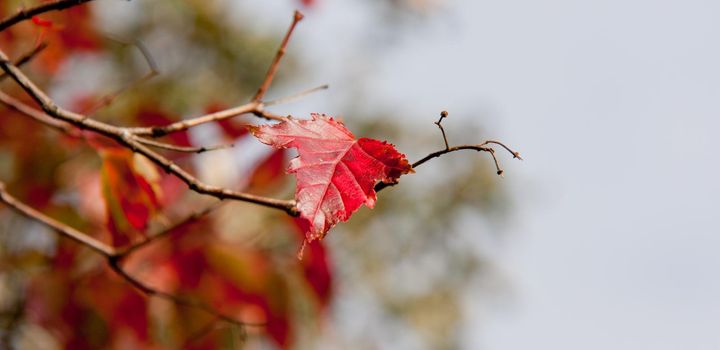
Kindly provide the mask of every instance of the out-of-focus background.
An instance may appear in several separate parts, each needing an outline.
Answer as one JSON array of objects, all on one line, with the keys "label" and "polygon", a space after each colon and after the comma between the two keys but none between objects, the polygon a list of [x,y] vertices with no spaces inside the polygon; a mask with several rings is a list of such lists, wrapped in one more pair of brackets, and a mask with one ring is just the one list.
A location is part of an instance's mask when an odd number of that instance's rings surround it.
[{"label": "out-of-focus background", "polygon": [[[526,160],[521,163],[504,160],[506,178],[495,184],[511,194],[512,210],[502,225],[489,228],[475,221],[471,215],[454,224],[458,231],[476,238],[476,249],[488,254],[502,277],[502,289],[491,297],[482,292],[491,287],[480,284],[464,291],[465,321],[459,333],[463,349],[511,349],[715,349],[720,348],[720,278],[720,226],[717,219],[720,170],[715,153],[720,147],[720,86],[719,3],[710,1],[406,1],[415,10],[414,15],[395,17],[381,13],[360,1],[326,1],[310,11],[298,44],[312,45],[307,57],[332,86],[326,102],[333,105],[339,96],[363,106],[384,106],[394,111],[393,117],[416,127],[432,128],[429,123],[439,110],[449,109],[451,117],[446,121],[452,142],[468,142],[452,136],[471,122],[485,127],[473,139],[498,138],[520,149]],[[497,232],[501,242],[483,240],[488,230]],[[277,23],[275,6],[263,13]],[[392,28],[387,34],[378,29],[384,26]],[[360,84],[362,95],[352,90]]]},{"label": "out-of-focus background", "polygon": [[[244,102],[254,91],[296,7],[301,7],[306,16],[296,31],[269,98],[277,98],[325,83],[331,89],[273,108],[274,112],[306,118],[313,111],[339,116],[356,135],[390,140],[413,161],[444,146],[434,122],[442,109],[451,114],[443,123],[451,144],[475,143],[488,139],[499,139],[522,153],[522,163],[499,151],[505,178],[496,177],[492,161],[486,154],[456,153],[428,163],[393,188],[383,191],[374,210],[361,209],[349,222],[337,226],[325,239],[332,283],[318,307],[299,291],[293,258],[297,244],[276,215],[243,204],[227,206],[211,217],[212,226],[225,240],[246,242],[270,255],[279,277],[289,281],[271,301],[280,300],[291,331],[273,333],[271,342],[251,332],[248,348],[401,349],[720,349],[720,280],[716,277],[720,264],[720,226],[713,215],[720,189],[720,169],[711,152],[720,148],[712,133],[719,130],[720,94],[719,4],[708,1],[474,1],[440,0],[188,1],[184,3],[100,0],[92,4],[93,24],[109,36],[142,40],[159,66],[161,76],[125,93],[97,117],[118,124],[149,122],[150,114],[171,119],[198,115],[205,110]],[[3,210],[4,225],[0,225],[4,325],[15,327],[0,334],[4,343],[44,349],[66,345],[51,313],[27,300],[41,299],[23,292],[35,284],[60,246],[50,233]],[[98,229],[103,220],[88,218],[84,211],[102,211],[67,193],[93,194],[76,180],[77,168],[90,179],[99,166],[96,154],[87,150],[27,155],[57,158],[57,169],[43,169],[19,156],[9,135],[0,149],[0,172],[10,191],[25,199],[34,199],[32,187],[23,185],[29,173],[53,191],[35,205],[84,229]],[[47,77],[52,96],[66,106],[83,105],[77,101],[108,86],[122,86],[148,69],[139,55],[105,39],[98,39],[106,53],[82,52],[66,59],[60,67],[31,66],[36,77]],[[210,183],[238,187],[267,152],[258,144],[243,138],[235,148],[179,160]],[[215,124],[192,131],[184,141],[199,144],[243,137]],[[287,179],[270,192],[277,197],[292,195],[292,182]],[[188,344],[176,335],[163,338],[158,344]],[[190,332],[196,325],[173,324],[175,333]],[[112,337],[92,327],[100,344]],[[18,239],[14,232],[31,232],[33,239]],[[3,90],[21,94],[8,81]],[[51,146],[56,136],[41,136]],[[238,343],[219,341],[228,349]],[[139,273],[152,280],[152,270]],[[317,279],[308,278],[317,293]]]}]

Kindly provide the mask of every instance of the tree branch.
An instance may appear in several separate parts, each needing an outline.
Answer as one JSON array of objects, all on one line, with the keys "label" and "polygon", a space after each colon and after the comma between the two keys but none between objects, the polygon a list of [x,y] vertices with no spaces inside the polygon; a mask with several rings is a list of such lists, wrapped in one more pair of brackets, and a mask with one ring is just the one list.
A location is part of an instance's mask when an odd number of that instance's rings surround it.
[{"label": "tree branch", "polygon": [[158,290],[145,284],[133,276],[121,267],[119,258],[111,257],[108,260],[108,266],[121,277],[138,290],[149,297],[156,297],[170,301],[178,305],[186,307],[198,309],[208,314],[226,322],[243,327],[248,326],[263,327],[265,324],[243,322],[221,312],[202,302],[186,298],[173,294]]},{"label": "tree branch", "polygon": [[57,232],[62,236],[70,239],[90,249],[104,257],[108,265],[115,273],[141,292],[149,297],[156,297],[170,301],[182,306],[196,308],[229,323],[241,326],[264,326],[264,324],[245,323],[223,313],[201,302],[184,298],[173,294],[158,290],[142,282],[123,269],[120,264],[122,259],[136,249],[150,242],[149,241],[129,248],[118,251],[113,247],[56,220],[36,210],[21,202],[7,192],[4,183],[0,181],[0,201],[19,213],[31,219],[41,223]]},{"label": "tree branch", "polygon": [[[37,45],[31,50],[19,57],[14,63],[16,66],[20,67],[31,61],[33,59],[48,47],[48,42],[42,42]],[[9,76],[4,73],[0,73],[0,83]]]},{"label": "tree branch", "polygon": [[130,43],[114,38],[109,38],[112,40],[124,45],[131,45],[137,48],[147,63],[149,71],[144,75],[127,85],[122,87],[115,91],[99,99],[96,104],[82,111],[83,114],[90,115],[94,114],[99,110],[110,105],[116,98],[129,90],[146,82],[159,75],[159,70],[155,61],[152,57],[149,51],[140,40],[136,40]]},{"label": "tree branch", "polygon": [[323,84],[325,85],[318,86],[298,93],[290,96],[285,97],[270,101],[267,101],[263,104],[266,106],[270,106],[274,105],[283,104],[295,101],[313,93],[323,90],[329,89],[329,84]]},{"label": "tree branch", "polygon": [[19,213],[29,218],[37,221],[55,230],[63,236],[79,243],[91,249],[107,258],[115,255],[116,251],[113,247],[60,222],[43,214],[19,201],[8,193],[3,182],[0,182],[0,200]]},{"label": "tree branch", "polygon": [[440,117],[440,119],[436,122],[435,123],[441,131],[446,150],[450,149],[448,142],[446,134],[444,129],[442,125],[441,124],[443,119],[448,117],[448,112],[446,111],[442,111]]},{"label": "tree branch", "polygon": [[58,131],[80,137],[77,129],[72,125],[57,119],[53,118],[39,110],[35,109],[8,95],[1,91],[0,92],[0,103],[4,104],[8,108],[16,111],[32,118],[39,122],[44,124]]},{"label": "tree branch", "polygon": [[0,32],[20,22],[50,11],[62,10],[92,1],[93,0],[57,0],[53,1],[45,2],[26,9],[21,9],[14,14],[0,20]]},{"label": "tree branch", "polygon": [[180,121],[163,126],[147,127],[134,127],[128,128],[129,132],[135,135],[145,136],[160,137],[176,132],[183,131],[201,124],[228,119],[239,115],[261,111],[263,106],[262,103],[255,102],[251,102],[246,104],[229,109],[204,115],[202,116]]},{"label": "tree branch", "polygon": [[[488,152],[493,159],[496,169],[497,175],[502,176],[504,172],[497,158],[495,149],[487,146],[492,144],[500,146],[512,154],[514,159],[523,160],[518,152],[513,150],[501,142],[493,140],[487,140],[480,144],[472,145],[463,145],[450,147],[446,135],[444,128],[441,124],[444,118],[447,118],[448,112],[442,110],[440,118],[437,122],[434,122],[441,131],[443,139],[445,145],[445,149],[433,152],[415,162],[411,165],[413,169],[421,165],[434,158],[437,158],[445,154],[463,150],[470,150]],[[378,182],[373,189],[378,192],[384,189],[384,188],[396,185],[398,183],[392,183]]]},{"label": "tree branch", "polygon": [[279,66],[280,61],[284,55],[291,36],[296,26],[304,17],[302,13],[296,10],[294,13],[293,20],[272,62],[263,82],[251,101],[260,102],[264,96],[272,82]]},{"label": "tree branch", "polygon": [[[153,151],[139,141],[137,137],[138,133],[132,132],[138,129],[118,127],[101,122],[80,114],[65,110],[58,106],[21,71],[16,66],[12,64],[4,53],[0,50],[0,67],[16,81],[42,108],[49,116],[74,125],[82,129],[87,129],[111,138],[130,149],[145,156],[168,173],[172,174],[187,184],[190,189],[199,193],[213,196],[222,199],[233,199],[257,204],[282,210],[296,217],[299,213],[295,207],[295,200],[282,200],[260,196],[209,185],[202,182],[170,160]],[[153,128],[144,128],[152,132]],[[187,124],[193,120],[182,122]],[[254,105],[259,103],[250,103]]]},{"label": "tree branch", "polygon": [[118,249],[117,254],[118,258],[122,259],[135,251],[144,247],[151,243],[168,235],[178,228],[193,222],[207,215],[211,212],[221,207],[226,202],[218,201],[199,211],[194,212],[173,224],[165,228],[154,234],[150,234],[144,239],[138,242],[129,244],[123,248]]},{"label": "tree branch", "polygon": [[210,146],[192,147],[182,146],[178,146],[165,143],[159,142],[144,138],[138,137],[137,140],[141,143],[149,146],[167,150],[171,151],[187,153],[197,153],[197,154],[216,150],[230,148],[234,147],[233,143]]}]

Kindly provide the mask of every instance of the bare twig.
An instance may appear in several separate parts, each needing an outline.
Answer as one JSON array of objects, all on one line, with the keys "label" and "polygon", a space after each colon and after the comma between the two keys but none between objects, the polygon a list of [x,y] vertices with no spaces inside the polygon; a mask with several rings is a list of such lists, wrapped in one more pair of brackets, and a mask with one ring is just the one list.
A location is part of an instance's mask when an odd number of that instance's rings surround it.
[{"label": "bare twig", "polygon": [[0,201],[19,213],[29,218],[45,225],[57,232],[61,235],[91,249],[105,258],[108,265],[112,270],[138,290],[149,297],[156,297],[170,301],[182,306],[196,308],[231,324],[242,326],[264,326],[264,324],[245,323],[223,313],[202,302],[188,299],[173,294],[158,290],[142,282],[123,269],[120,263],[123,258],[136,249],[144,245],[139,245],[134,249],[125,249],[121,251],[54,219],[49,217],[21,202],[7,192],[4,183],[0,181]]},{"label": "bare twig", "polygon": [[309,89],[293,95],[266,102],[263,104],[266,106],[270,106],[280,104],[284,104],[295,101],[306,96],[319,91],[328,89],[329,85],[325,84],[320,86]]},{"label": "bare twig", "polygon": [[[42,42],[38,45],[37,45],[31,50],[24,54],[16,60],[14,64],[19,67],[20,67],[31,61],[33,59],[48,47],[47,42]],[[0,73],[0,82],[7,78],[7,74],[3,73]]]},{"label": "bare twig", "polygon": [[222,199],[233,199],[257,204],[282,210],[293,216],[298,215],[294,200],[282,200],[255,195],[231,190],[206,184],[200,181],[192,175],[168,159],[151,150],[144,145],[136,141],[132,135],[128,133],[120,134],[121,143],[138,153],[142,154],[159,166],[168,173],[171,173],[187,184],[190,189],[198,193],[209,195]]},{"label": "bare twig", "polygon": [[[170,160],[153,151],[139,141],[133,131],[134,129],[118,127],[95,120],[84,115],[68,111],[58,106],[21,71],[9,61],[6,55],[0,50],[0,67],[16,81],[42,108],[50,116],[74,125],[82,129],[87,129],[111,138],[132,150],[145,156],[167,172],[172,174],[187,184],[190,189],[199,193],[213,196],[222,199],[232,199],[249,202],[273,208],[280,209],[294,216],[298,215],[294,200],[280,200],[231,190],[205,184]],[[146,128],[152,133],[153,128]]]},{"label": "bare twig", "polygon": [[442,111],[439,120],[433,123],[440,128],[445,146],[445,150],[437,151],[430,154],[412,164],[413,169],[414,168],[424,163],[433,158],[435,158],[445,154],[461,150],[469,150],[482,151],[490,153],[494,161],[498,175],[503,176],[503,171],[496,157],[495,150],[492,148],[485,146],[492,144],[499,145],[512,154],[514,159],[515,158],[522,160],[518,152],[514,151],[504,144],[498,141],[492,140],[488,140],[480,144],[474,145],[466,145],[450,147],[442,123],[443,119],[448,117],[448,111]]},{"label": "bare twig", "polygon": [[[284,38],[272,62],[263,82],[254,97],[250,102],[240,106],[190,119],[181,121],[164,126],[144,128],[127,128],[131,133],[135,135],[158,137],[164,136],[176,132],[186,130],[201,124],[228,119],[239,115],[251,113],[259,117],[271,120],[282,121],[286,120],[286,117],[273,114],[265,110],[267,104],[261,101],[269,88],[277,71],[280,62],[285,53],[290,38],[297,24],[303,17],[302,13],[295,11],[293,21]],[[320,87],[305,93],[306,94],[322,89],[324,87]],[[280,102],[273,102],[274,105]]]},{"label": "bare twig", "polygon": [[[284,55],[291,36],[297,24],[304,16],[297,10],[294,14],[293,20],[273,60],[264,80],[251,102],[233,108],[170,124],[165,126],[144,128],[129,128],[130,132],[136,135],[159,137],[172,133],[185,130],[201,124],[227,119],[240,115],[250,113],[269,120],[284,121],[286,117],[273,114],[266,111],[265,108],[268,104],[261,101],[273,80],[279,66],[280,61]],[[326,88],[326,86],[322,86],[300,94],[308,94],[321,89]],[[278,104],[278,100],[271,103]]]},{"label": "bare twig", "polygon": [[48,115],[54,118],[59,119],[74,125],[82,129],[89,129],[109,137],[113,137],[122,132],[120,128],[87,117],[83,115],[62,109],[39,88],[16,66],[10,62],[4,52],[0,51],[0,67],[18,83],[28,95],[34,99]]},{"label": "bare twig", "polygon": [[8,193],[5,188],[5,184],[0,181],[0,200],[19,213],[29,218],[37,221],[55,230],[62,235],[85,246],[106,257],[112,257],[116,252],[114,248],[96,239],[60,222],[47,216],[19,201]]},{"label": "bare twig", "polygon": [[225,144],[210,146],[192,147],[182,146],[178,146],[165,143],[159,142],[144,138],[138,137],[137,140],[139,142],[146,145],[158,148],[177,152],[190,153],[202,153],[222,149],[230,148],[234,147],[234,144]]},{"label": "bare twig", "polygon": [[216,317],[211,320],[187,337],[182,348],[190,348],[190,345],[202,338],[216,328],[216,324],[218,320]]},{"label": "bare twig", "polygon": [[7,107],[32,118],[58,131],[69,134],[73,136],[80,137],[79,130],[70,124],[53,118],[41,111],[31,107],[12,97],[0,91],[0,102]]},{"label": "bare twig", "polygon": [[[492,148],[484,147],[488,142],[484,142],[484,143],[476,145],[465,145],[450,147],[447,149],[442,150],[431,153],[419,160],[413,163],[411,167],[415,168],[423,164],[431,159],[439,157],[445,154],[454,152],[462,150],[467,150],[482,151],[490,153],[494,157],[494,151]],[[498,175],[503,174],[498,165]]]},{"label": "bare twig", "polygon": [[176,132],[186,130],[201,124],[222,120],[248,113],[252,113],[257,110],[262,109],[262,103],[252,102],[246,104],[222,111],[212,113],[198,117],[173,123],[163,126],[151,127],[129,128],[128,129],[132,134],[136,135],[158,137],[167,135]]},{"label": "bare twig", "polygon": [[[122,128],[99,122],[79,113],[62,113],[62,119],[77,126],[82,129],[89,129],[101,133],[106,136],[113,137],[111,129],[126,131],[134,135],[143,136],[161,137],[179,131],[183,131],[201,124],[222,120],[249,113],[268,120],[284,121],[287,117],[274,114],[265,110],[266,104],[261,100],[273,80],[294,29],[303,16],[300,12],[296,11],[294,15],[293,21],[282,42],[260,88],[251,102],[229,109],[173,123],[163,126]],[[0,52],[0,63],[5,71],[9,70],[14,71],[11,75],[43,108],[51,116],[56,117],[49,109],[53,109],[57,112],[67,112],[58,107],[13,65],[9,63],[4,53]],[[146,59],[151,70],[149,74],[136,82],[142,82],[154,76],[157,72],[157,68],[151,56],[141,43],[135,43],[137,47]],[[287,98],[283,98],[272,102],[272,104],[279,104],[283,100],[291,100],[328,87],[324,85]],[[100,105],[94,106],[93,109],[102,107],[126,89],[122,89],[101,101]]]},{"label": "bare twig", "polygon": [[136,47],[143,57],[147,64],[149,69],[149,72],[127,85],[99,99],[95,105],[82,111],[83,114],[90,115],[94,114],[99,110],[108,106],[119,96],[132,89],[159,75],[159,71],[155,62],[149,51],[141,41],[137,40],[133,42],[129,43],[123,41],[115,38],[109,38],[112,40],[124,45],[132,45]]},{"label": "bare twig", "polygon": [[[26,115],[56,130],[70,135],[74,137],[82,137],[77,128],[61,120],[55,119],[41,111],[33,108],[6,94],[0,91],[0,102],[9,108]],[[158,148],[179,152],[192,153],[201,153],[221,149],[233,147],[233,144],[216,145],[214,146],[190,147],[178,146],[146,139],[141,137],[137,137],[137,141],[143,144]]]},{"label": "bare twig", "polygon": [[439,128],[442,134],[443,140],[445,144],[446,150],[450,148],[448,142],[445,131],[441,123],[443,119],[448,117],[448,112],[446,111],[442,111],[440,115],[440,119],[436,122],[435,123]]},{"label": "bare twig", "polygon": [[251,101],[260,102],[270,86],[279,66],[280,61],[284,55],[291,36],[296,26],[304,17],[302,13],[298,11],[294,12],[293,20],[271,64],[263,82]]},{"label": "bare twig", "polygon": [[[445,146],[445,149],[433,152],[411,164],[412,168],[415,168],[434,158],[437,158],[445,154],[463,150],[470,150],[486,152],[490,154],[493,159],[496,169],[496,175],[503,176],[504,172],[497,158],[495,149],[487,146],[492,144],[500,146],[512,154],[514,159],[523,160],[518,152],[513,150],[501,142],[493,140],[487,140],[480,144],[472,145],[463,145],[450,147],[444,130],[441,124],[442,120],[448,116],[448,111],[442,111],[440,118],[435,124],[440,128]],[[384,188],[396,185],[398,183],[390,183],[380,182],[375,185],[374,190],[377,192],[383,190]]]},{"label": "bare twig", "polygon": [[56,0],[54,1],[44,2],[35,6],[25,9],[21,9],[14,14],[0,20],[0,32],[15,24],[41,14],[44,13],[57,10],[62,10],[92,1],[93,0]]},{"label": "bare twig", "polygon": [[159,239],[167,236],[178,228],[193,222],[207,215],[211,212],[221,207],[226,202],[218,201],[201,210],[194,212],[189,215],[154,234],[149,235],[144,239],[136,243],[133,243],[123,248],[118,249],[117,256],[121,259],[129,255],[133,252],[148,245],[149,244]]},{"label": "bare twig", "polygon": [[523,158],[521,157],[519,152],[514,151],[510,148],[504,144],[498,141],[492,140],[488,140],[483,143],[484,145],[489,144],[495,144],[500,146],[513,155],[513,158],[516,159],[523,160]]},{"label": "bare twig", "polygon": [[110,268],[134,287],[147,296],[156,297],[170,301],[180,306],[188,307],[198,309],[208,314],[226,322],[243,327],[250,326],[262,327],[266,324],[251,323],[247,323],[236,319],[219,311],[204,303],[196,300],[189,299],[173,294],[158,290],[145,284],[133,276],[121,267],[119,259],[115,257],[108,258],[108,265]]}]

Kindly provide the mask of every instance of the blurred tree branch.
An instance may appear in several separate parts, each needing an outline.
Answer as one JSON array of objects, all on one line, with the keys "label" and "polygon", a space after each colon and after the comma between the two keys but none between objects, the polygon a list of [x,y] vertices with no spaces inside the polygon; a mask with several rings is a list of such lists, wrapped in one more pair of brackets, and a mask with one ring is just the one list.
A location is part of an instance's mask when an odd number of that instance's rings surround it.
[{"label": "blurred tree branch", "polygon": [[[243,322],[224,314],[201,302],[184,298],[170,293],[164,292],[147,285],[133,276],[121,266],[122,260],[135,250],[151,242],[154,238],[149,239],[119,250],[98,240],[87,234],[79,231],[52,218],[40,212],[21,202],[7,192],[4,182],[0,182],[0,200],[18,213],[49,227],[62,236],[70,239],[81,245],[86,247],[105,258],[107,264],[115,273],[141,292],[150,297],[156,297],[170,301],[182,306],[196,308],[229,323],[241,326],[262,326],[264,325]],[[151,236],[156,238],[166,234],[176,227],[209,213],[214,207],[210,207],[204,211],[194,214],[165,230]]]}]

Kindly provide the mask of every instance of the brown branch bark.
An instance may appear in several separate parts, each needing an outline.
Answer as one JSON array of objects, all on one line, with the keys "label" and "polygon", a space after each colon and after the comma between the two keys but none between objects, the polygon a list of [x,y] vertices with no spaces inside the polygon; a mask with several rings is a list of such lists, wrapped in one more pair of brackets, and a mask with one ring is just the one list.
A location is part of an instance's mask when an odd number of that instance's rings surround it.
[{"label": "brown branch bark", "polygon": [[142,243],[128,249],[118,250],[113,247],[56,220],[34,209],[18,200],[7,192],[4,183],[0,181],[0,201],[18,213],[47,226],[62,236],[70,239],[92,250],[106,259],[106,263],[115,273],[141,292],[149,297],[156,297],[170,301],[182,306],[198,309],[229,323],[241,326],[263,326],[263,324],[257,324],[242,322],[217,310],[202,302],[181,297],[177,295],[159,290],[148,285],[133,276],[121,266],[121,261],[134,250],[148,243]]},{"label": "brown branch bark", "polygon": [[192,213],[172,224],[161,230],[156,233],[148,235],[148,237],[135,243],[132,243],[122,248],[118,249],[117,254],[118,258],[121,259],[157,240],[167,236],[176,229],[182,226],[196,221],[222,206],[225,202],[219,201],[208,206],[201,210]]},{"label": "brown branch bark", "polygon": [[55,230],[62,235],[91,249],[101,255],[107,258],[115,255],[116,251],[113,247],[60,222],[45,215],[19,201],[8,193],[3,182],[0,182],[0,200],[19,213],[29,218],[37,221]]},{"label": "brown branch bark", "polygon": [[299,22],[304,18],[303,14],[298,11],[294,12],[293,20],[271,64],[263,82],[251,101],[260,102],[270,86],[279,67],[279,64],[286,51],[287,46],[294,30]]},{"label": "brown branch bark", "polygon": [[44,124],[58,131],[80,137],[78,132],[79,130],[70,124],[51,117],[45,113],[29,106],[7,94],[1,91],[0,92],[0,102],[8,108],[16,111],[32,118],[39,122]]},{"label": "brown branch bark", "polygon": [[185,153],[197,153],[197,154],[216,150],[230,148],[235,146],[232,144],[225,144],[210,146],[191,147],[185,146],[179,146],[155,141],[148,139],[138,137],[137,141],[143,144],[153,147],[166,150]]},{"label": "brown branch bark", "polygon": [[[48,47],[48,42],[42,42],[37,45],[31,50],[19,57],[14,63],[16,66],[20,67],[29,62],[33,59]],[[8,75],[4,73],[0,73],[0,82],[6,79]]]},{"label": "brown branch bark", "polygon": [[[19,68],[10,62],[6,55],[0,50],[0,67],[18,83],[42,108],[44,112],[52,118],[66,122],[79,128],[89,130],[111,138],[130,149],[145,156],[168,173],[172,174],[184,182],[192,190],[201,194],[209,195],[221,199],[231,199],[244,201],[282,210],[293,216],[298,214],[294,200],[283,200],[265,197],[232,190],[210,185],[202,182],[167,158],[155,152],[139,141],[137,129],[120,127],[101,122],[80,114],[68,111],[60,107],[28,78]],[[154,128],[141,128],[149,130],[152,135]],[[178,125],[186,125],[189,121],[178,123]],[[252,106],[258,103],[251,103]]]},{"label": "brown branch bark", "polygon": [[0,32],[20,22],[41,14],[47,12],[67,9],[94,0],[56,0],[54,1],[45,2],[26,9],[21,9],[14,14],[8,16],[0,21]]},{"label": "brown branch bark", "polygon": [[[450,147],[448,141],[447,136],[443,127],[442,124],[443,119],[448,117],[448,111],[442,111],[440,118],[437,122],[433,122],[439,127],[445,145],[445,149],[433,152],[411,164],[412,168],[415,168],[434,158],[438,158],[441,156],[446,154],[463,150],[470,150],[488,152],[493,159],[497,175],[502,176],[504,172],[497,158],[495,149],[487,145],[496,145],[501,147],[513,155],[514,160],[515,159],[523,160],[518,152],[513,150],[501,142],[493,140],[488,140],[480,144],[472,145],[463,145]],[[388,187],[396,185],[398,183],[391,183],[379,182],[374,186],[374,190],[378,192]]]}]

